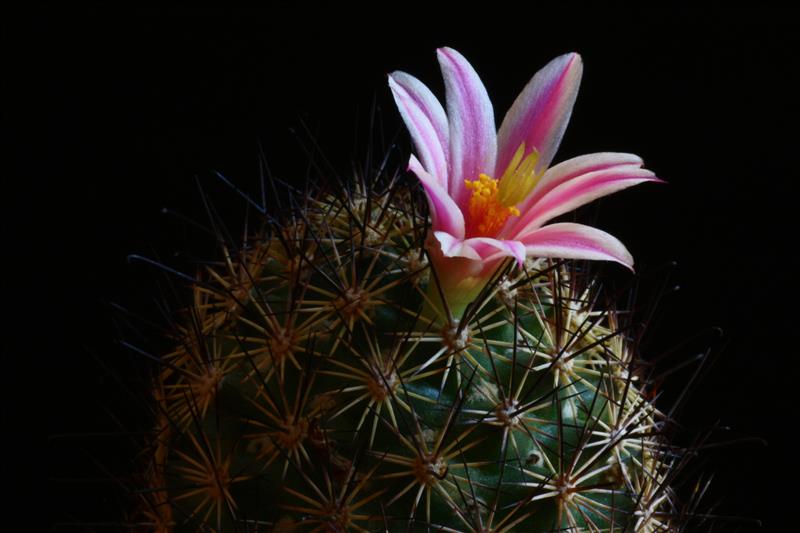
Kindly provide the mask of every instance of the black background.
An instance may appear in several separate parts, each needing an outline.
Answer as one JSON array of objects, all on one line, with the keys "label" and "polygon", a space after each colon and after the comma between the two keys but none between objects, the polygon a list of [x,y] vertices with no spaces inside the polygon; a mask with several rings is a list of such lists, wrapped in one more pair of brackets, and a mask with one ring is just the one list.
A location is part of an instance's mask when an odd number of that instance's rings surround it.
[{"label": "black background", "polygon": [[[334,166],[344,173],[363,156],[369,110],[375,101],[385,135],[409,146],[386,88],[386,73],[399,68],[412,73],[438,91],[442,90],[434,49],[449,45],[464,53],[484,79],[499,119],[533,73],[555,55],[577,50],[586,64],[580,95],[557,160],[603,150],[636,152],[669,186],[644,185],[605,199],[585,213],[628,245],[645,275],[675,260],[670,280],[682,288],[664,298],[647,347],[657,353],[699,334],[682,353],[686,359],[711,342],[713,326],[725,331],[713,368],[694,389],[682,418],[690,427],[729,426],[716,440],[746,440],[703,454],[701,470],[716,475],[709,503],[722,499],[713,513],[761,519],[767,532],[791,525],[797,451],[789,442],[797,419],[797,258],[792,253],[797,244],[797,13],[789,11],[710,9],[640,11],[567,9],[556,12],[491,3],[447,10],[402,3],[362,8],[270,5],[258,10],[168,9],[105,9],[41,10],[3,19],[4,124],[10,134],[12,166],[4,171],[4,236],[9,274],[3,276],[7,307],[3,416],[11,446],[3,472],[16,476],[17,497],[42,491],[33,474],[44,463],[51,520],[62,523],[111,520],[120,497],[106,474],[124,472],[132,448],[115,437],[75,438],[74,433],[113,431],[111,413],[125,425],[137,420],[138,406],[95,360],[135,384],[136,358],[114,345],[119,335],[107,302],[149,311],[159,290],[157,273],[125,258],[134,252],[181,265],[180,251],[207,257],[216,249],[175,217],[160,213],[165,206],[196,219],[204,218],[195,178],[220,197],[220,210],[236,224],[242,206],[209,175],[216,169],[246,188],[256,182],[260,144],[275,175],[300,184],[308,164],[297,135],[305,123]],[[750,522],[720,521],[720,530],[757,530]],[[42,453],[25,453],[40,433],[48,438]],[[664,387],[680,391],[691,374],[680,373]]]}]

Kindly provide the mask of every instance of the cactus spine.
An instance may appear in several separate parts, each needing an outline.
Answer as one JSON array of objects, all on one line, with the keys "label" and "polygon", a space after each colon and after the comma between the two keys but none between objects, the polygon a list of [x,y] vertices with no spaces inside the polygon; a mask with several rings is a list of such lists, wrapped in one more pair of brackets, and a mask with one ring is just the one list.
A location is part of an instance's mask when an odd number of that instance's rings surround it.
[{"label": "cactus spine", "polygon": [[427,227],[420,196],[396,177],[360,181],[361,185],[344,194],[319,193],[280,222],[272,222],[236,249],[224,246],[221,262],[207,266],[187,288],[191,302],[176,315],[172,351],[163,355],[154,379],[153,408],[157,421],[145,457],[135,523],[159,531],[616,531],[671,531],[672,494],[666,484],[671,460],[658,433],[661,418],[632,369],[634,353],[622,315],[603,305],[594,281],[577,263],[529,258],[522,271],[507,263],[459,321],[437,312],[429,300],[434,275],[423,250]]}]

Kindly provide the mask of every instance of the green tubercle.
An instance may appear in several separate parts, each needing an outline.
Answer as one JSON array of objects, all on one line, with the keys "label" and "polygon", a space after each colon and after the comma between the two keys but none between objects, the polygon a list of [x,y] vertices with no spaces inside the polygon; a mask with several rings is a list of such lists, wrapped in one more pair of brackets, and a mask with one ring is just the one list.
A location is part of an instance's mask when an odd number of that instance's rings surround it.
[{"label": "green tubercle", "polygon": [[422,248],[425,227],[412,208],[418,200],[396,184],[391,194],[359,190],[344,198],[326,196],[310,201],[300,218],[274,227],[199,276],[173,335],[175,349],[164,355],[154,383],[154,429],[142,471],[136,519],[159,531],[526,531],[662,531],[669,527],[669,500],[664,482],[669,460],[654,429],[660,417],[628,370],[632,355],[614,311],[593,306],[591,287],[578,269],[534,259],[487,286],[482,300],[468,307],[484,288],[450,292],[448,318]]}]

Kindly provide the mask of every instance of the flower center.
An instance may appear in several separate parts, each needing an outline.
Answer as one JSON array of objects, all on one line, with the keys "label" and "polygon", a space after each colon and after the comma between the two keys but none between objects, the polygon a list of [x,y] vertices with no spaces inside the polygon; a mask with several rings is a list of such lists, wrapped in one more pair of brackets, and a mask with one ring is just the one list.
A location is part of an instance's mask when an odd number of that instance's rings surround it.
[{"label": "flower center", "polygon": [[498,198],[498,181],[485,174],[480,174],[477,180],[465,180],[466,188],[472,191],[469,206],[469,212],[473,227],[480,236],[494,235],[503,225],[510,215],[519,216],[520,212],[516,207],[503,205]]},{"label": "flower center", "polygon": [[520,212],[516,205],[525,199],[535,187],[541,177],[541,173],[536,173],[536,164],[538,160],[538,151],[532,150],[530,154],[524,156],[526,144],[522,143],[499,180],[493,178],[486,174],[481,173],[477,180],[465,180],[465,186],[472,191],[469,206],[469,213],[472,230],[480,236],[494,236],[502,228],[509,216],[519,216]]}]

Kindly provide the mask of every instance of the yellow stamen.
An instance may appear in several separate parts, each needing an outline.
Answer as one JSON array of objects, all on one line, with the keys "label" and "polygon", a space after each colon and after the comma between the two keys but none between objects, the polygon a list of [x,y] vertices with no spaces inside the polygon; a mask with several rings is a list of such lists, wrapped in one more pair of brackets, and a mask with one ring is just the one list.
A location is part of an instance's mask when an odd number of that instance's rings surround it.
[{"label": "yellow stamen", "polygon": [[498,181],[485,174],[480,174],[477,180],[465,180],[465,186],[472,191],[469,207],[470,217],[475,227],[480,235],[493,235],[501,228],[509,216],[519,216],[520,212],[515,206],[504,206],[498,200]]},{"label": "yellow stamen", "polygon": [[538,159],[538,153],[535,149],[527,156],[523,158],[526,144],[522,143],[514,155],[505,172],[499,180],[492,178],[486,174],[480,174],[478,180],[465,180],[465,186],[472,191],[469,207],[469,213],[473,226],[479,234],[485,236],[494,235],[502,228],[509,216],[519,216],[520,212],[516,205],[526,198],[540,179],[541,175],[536,173],[536,166]]}]

